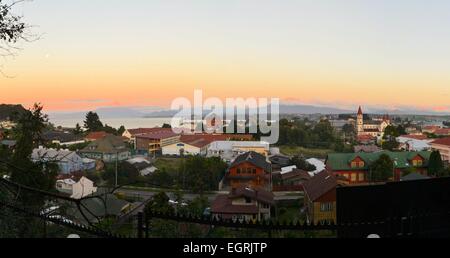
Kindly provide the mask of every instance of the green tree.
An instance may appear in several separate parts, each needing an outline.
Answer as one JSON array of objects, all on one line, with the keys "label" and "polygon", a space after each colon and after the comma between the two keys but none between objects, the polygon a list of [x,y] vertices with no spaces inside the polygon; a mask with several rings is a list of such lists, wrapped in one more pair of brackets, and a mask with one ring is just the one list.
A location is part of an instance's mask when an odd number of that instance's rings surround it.
[{"label": "green tree", "polygon": [[384,150],[393,151],[397,150],[399,146],[399,142],[394,137],[390,137],[382,141],[382,147]]},{"label": "green tree", "polygon": [[[43,106],[35,104],[33,108],[21,116],[14,131],[15,138],[17,141],[15,148],[8,161],[7,172],[13,182],[44,191],[54,191],[58,167],[55,163],[43,161],[38,161],[34,162],[30,159],[33,149],[37,147],[41,142],[41,135],[48,117],[42,113]],[[35,237],[40,233],[36,224],[43,223],[39,220],[27,218],[22,214],[17,216],[8,218],[8,224],[13,227],[16,237]],[[34,212],[40,212],[43,208],[47,200],[45,196],[27,191],[22,191],[14,200],[15,204]],[[8,198],[8,196],[3,195],[2,198]]]},{"label": "green tree", "polygon": [[125,133],[126,129],[125,126],[122,125],[117,131],[117,133],[120,137],[121,136]]},{"label": "green tree", "polygon": [[307,162],[305,158],[302,157],[297,155],[292,158],[291,159],[291,164],[297,166],[298,169],[304,170],[309,172],[311,171],[315,171],[316,169],[317,168],[313,165]]},{"label": "green tree", "polygon": [[169,204],[170,199],[168,195],[164,192],[159,192],[161,193],[156,194],[146,206],[144,211],[148,213],[155,212],[167,214],[170,214],[175,212],[174,208]]},{"label": "green tree", "polygon": [[101,131],[103,128],[104,127],[102,122],[101,122],[99,117],[97,113],[91,111],[86,114],[86,119],[84,122],[84,126],[88,132],[94,132]]},{"label": "green tree", "polygon": [[439,177],[444,176],[444,163],[443,163],[441,155],[439,151],[433,151],[430,156],[428,170],[429,175],[432,176]]},{"label": "green tree", "polygon": [[83,131],[80,125],[78,124],[80,123],[77,123],[73,132],[74,132],[75,135],[80,135],[84,132]]},{"label": "green tree", "polygon": [[374,162],[370,165],[370,171],[371,181],[376,182],[383,182],[387,181],[392,177],[393,177],[394,168],[394,164],[390,157],[386,154],[382,154],[379,158],[379,159]]},{"label": "green tree", "polygon": [[219,183],[223,178],[227,167],[226,163],[219,158],[206,158],[199,156],[193,156],[185,159],[184,166],[181,166],[178,181],[181,182],[185,182],[184,186],[195,193],[203,194],[206,191],[218,190]]}]

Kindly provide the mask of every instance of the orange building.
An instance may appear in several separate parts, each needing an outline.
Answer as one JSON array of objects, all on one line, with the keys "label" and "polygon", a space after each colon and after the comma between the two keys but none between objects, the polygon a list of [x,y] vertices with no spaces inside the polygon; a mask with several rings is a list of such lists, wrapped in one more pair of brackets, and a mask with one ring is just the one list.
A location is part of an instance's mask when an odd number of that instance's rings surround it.
[{"label": "orange building", "polygon": [[271,164],[268,162],[266,157],[258,153],[254,152],[248,152],[248,153],[238,156],[232,164],[231,164],[226,176],[226,180],[229,182],[230,186],[234,189],[242,187],[260,187],[271,191],[271,185],[272,181],[271,174]]}]

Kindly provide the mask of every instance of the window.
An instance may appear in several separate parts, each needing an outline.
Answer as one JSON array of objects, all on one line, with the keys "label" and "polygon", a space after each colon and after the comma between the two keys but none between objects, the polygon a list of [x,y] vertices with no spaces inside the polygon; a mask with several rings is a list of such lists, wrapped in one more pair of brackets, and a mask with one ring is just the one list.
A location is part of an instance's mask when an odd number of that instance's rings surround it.
[{"label": "window", "polygon": [[352,168],[356,168],[357,167],[357,163],[356,162],[352,162],[351,165]]},{"label": "window", "polygon": [[331,203],[322,203],[321,206],[321,212],[329,212],[333,210],[333,204]]},{"label": "window", "polygon": [[241,174],[241,169],[239,167],[237,170],[237,174]]},{"label": "window", "polygon": [[250,174],[252,173],[252,169],[251,168],[247,168],[247,173]]},{"label": "window", "polygon": [[357,180],[357,178],[358,174],[354,173],[352,174],[351,175],[351,180],[352,182],[356,182]]},{"label": "window", "polygon": [[359,176],[359,180],[360,182],[364,182],[365,180],[365,174],[364,173],[360,173]]},{"label": "window", "polygon": [[248,204],[252,203],[252,202],[251,198],[246,197],[245,200],[246,204]]},{"label": "window", "polygon": [[413,166],[418,167],[422,166],[423,165],[423,161],[421,160],[413,160]]},{"label": "window", "polygon": [[253,174],[257,175],[256,174],[256,168],[253,168],[252,170]]}]

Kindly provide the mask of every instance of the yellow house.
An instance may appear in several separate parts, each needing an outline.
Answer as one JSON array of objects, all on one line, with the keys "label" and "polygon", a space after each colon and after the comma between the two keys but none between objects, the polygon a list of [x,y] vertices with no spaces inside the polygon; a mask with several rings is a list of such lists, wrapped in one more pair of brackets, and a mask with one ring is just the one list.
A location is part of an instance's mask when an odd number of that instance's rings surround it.
[{"label": "yellow house", "polygon": [[337,223],[336,216],[337,205],[336,200],[336,188],[338,184],[336,177],[332,175],[327,171],[325,171],[318,174],[304,184],[304,191],[305,195],[304,202],[307,214],[307,222],[316,224]]}]

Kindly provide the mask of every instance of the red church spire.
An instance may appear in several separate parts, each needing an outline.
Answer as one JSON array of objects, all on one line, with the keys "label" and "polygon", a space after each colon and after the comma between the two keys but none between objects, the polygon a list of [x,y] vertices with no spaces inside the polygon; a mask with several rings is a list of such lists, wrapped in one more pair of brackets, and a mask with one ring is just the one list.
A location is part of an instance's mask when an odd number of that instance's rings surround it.
[{"label": "red church spire", "polygon": [[361,106],[359,106],[358,115],[363,115],[362,109]]}]

